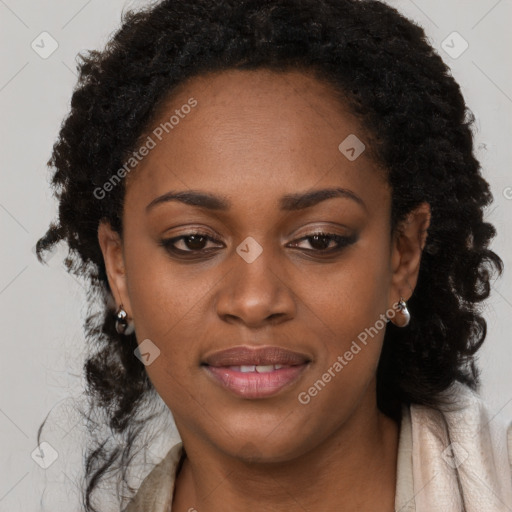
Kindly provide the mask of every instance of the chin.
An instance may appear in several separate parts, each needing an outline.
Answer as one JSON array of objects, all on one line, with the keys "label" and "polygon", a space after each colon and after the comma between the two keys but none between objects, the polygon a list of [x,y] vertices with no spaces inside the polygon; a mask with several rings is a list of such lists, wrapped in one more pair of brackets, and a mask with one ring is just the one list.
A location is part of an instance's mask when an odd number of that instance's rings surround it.
[{"label": "chin", "polygon": [[[246,435],[236,438],[228,438],[221,444],[215,443],[219,449],[229,456],[238,459],[247,463],[259,463],[263,464],[274,463],[285,463],[295,459],[305,453],[309,447],[306,443],[308,439],[296,438],[297,434],[301,432],[300,429],[293,432],[282,433],[278,436],[269,436],[259,431],[252,436]],[[270,437],[272,437],[272,442],[270,441]]]}]

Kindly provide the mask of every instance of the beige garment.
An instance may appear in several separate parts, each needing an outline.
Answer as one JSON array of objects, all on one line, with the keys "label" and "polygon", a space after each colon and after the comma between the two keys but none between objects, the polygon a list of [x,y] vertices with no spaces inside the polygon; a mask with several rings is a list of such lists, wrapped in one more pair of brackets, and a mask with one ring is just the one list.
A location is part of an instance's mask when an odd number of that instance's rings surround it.
[{"label": "beige garment", "polygon": [[[456,382],[449,391],[459,399],[460,407],[456,410],[439,412],[423,406],[413,405],[409,407],[403,406],[399,438],[395,503],[395,512],[512,512],[512,422],[507,426],[487,408],[478,395],[465,385]],[[182,443],[178,442],[144,479],[137,493],[124,512],[170,512],[178,463],[182,454]]]}]

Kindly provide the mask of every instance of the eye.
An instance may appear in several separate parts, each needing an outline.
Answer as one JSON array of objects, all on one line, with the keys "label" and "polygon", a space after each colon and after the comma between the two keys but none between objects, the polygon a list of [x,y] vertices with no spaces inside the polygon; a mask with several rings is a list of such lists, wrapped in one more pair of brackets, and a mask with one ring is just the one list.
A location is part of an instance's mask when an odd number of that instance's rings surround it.
[{"label": "eye", "polygon": [[357,235],[346,236],[330,233],[319,232],[303,237],[295,242],[292,242],[292,246],[300,248],[297,242],[306,241],[310,245],[311,249],[305,247],[301,247],[308,251],[320,253],[329,253],[336,252],[353,243],[357,240]]},{"label": "eye", "polygon": [[[217,248],[222,248],[223,244],[206,233],[198,231],[167,239],[163,239],[158,243],[162,246],[171,254],[177,256],[187,256],[203,255],[214,252]],[[345,247],[353,243],[357,240],[357,235],[345,236],[331,233],[317,232],[301,238],[289,244],[289,246],[319,254],[329,254],[341,251]],[[300,246],[299,243],[306,240],[310,248]],[[215,244],[219,244],[208,247],[209,242]]]},{"label": "eye", "polygon": [[[180,236],[167,239],[161,239],[160,244],[169,252],[177,255],[184,254],[191,254],[203,252],[210,252],[211,249],[217,247],[206,247],[208,242],[219,242],[204,232],[191,232]],[[181,248],[176,246],[181,244]]]}]

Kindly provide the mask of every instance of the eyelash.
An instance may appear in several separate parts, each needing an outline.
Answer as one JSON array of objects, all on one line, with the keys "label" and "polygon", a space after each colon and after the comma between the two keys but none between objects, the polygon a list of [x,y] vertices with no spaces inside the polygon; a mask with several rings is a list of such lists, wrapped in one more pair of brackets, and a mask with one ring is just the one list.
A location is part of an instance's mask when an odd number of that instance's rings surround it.
[{"label": "eyelash", "polygon": [[[174,247],[174,244],[180,240],[186,239],[194,236],[203,237],[212,242],[218,242],[206,233],[199,231],[193,231],[180,236],[166,239],[162,239],[158,244],[162,246],[171,254],[178,256],[197,255],[213,252],[216,248],[197,250],[184,250]],[[323,238],[327,238],[337,243],[337,247],[328,249],[323,249],[319,250],[315,249],[301,249],[306,251],[324,255],[328,255],[339,252],[356,241],[357,237],[356,235],[344,236],[332,233],[318,232],[314,232],[295,241],[295,244],[302,241],[310,239],[316,236]]]}]

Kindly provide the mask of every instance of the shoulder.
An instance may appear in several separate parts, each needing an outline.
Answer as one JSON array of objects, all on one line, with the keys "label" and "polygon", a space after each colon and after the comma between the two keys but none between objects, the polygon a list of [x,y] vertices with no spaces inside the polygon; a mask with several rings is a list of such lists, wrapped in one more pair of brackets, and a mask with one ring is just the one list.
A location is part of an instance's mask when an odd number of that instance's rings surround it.
[{"label": "shoulder", "polygon": [[[460,382],[455,382],[443,393],[445,402],[435,408],[412,404],[411,410],[414,452],[413,457],[416,467],[416,473],[420,480],[427,474],[431,476],[437,473],[442,476],[436,478],[439,483],[445,483],[448,488],[455,481],[460,491],[467,495],[470,502],[479,502],[484,494],[490,503],[497,500],[496,495],[512,509],[512,421],[505,421],[494,408],[484,401],[477,391]],[[474,475],[478,475],[482,485],[475,485]],[[435,500],[434,490],[430,499]],[[497,502],[495,510],[501,510]]]},{"label": "shoulder", "polygon": [[483,399],[479,393],[461,382],[456,381],[446,392],[453,401],[450,405],[441,407],[443,420],[446,424],[450,433],[462,437],[462,433],[475,441],[486,442],[490,440],[494,441],[507,453],[509,462],[512,466],[512,420],[505,420]]},{"label": "shoulder", "polygon": [[461,408],[463,424],[468,426],[475,431],[472,433],[481,437],[489,434],[500,437],[504,442],[504,447],[508,455],[509,464],[512,466],[512,420],[504,420],[499,414],[500,410],[495,410],[486,402],[482,398],[479,393],[473,390],[464,384],[457,382],[454,386],[458,397],[461,397],[462,408]]},{"label": "shoulder", "polygon": [[164,457],[151,471],[143,480],[136,494],[131,500],[123,512],[167,512],[172,504],[172,500],[177,467],[183,452],[183,443],[179,441],[171,447]]}]

